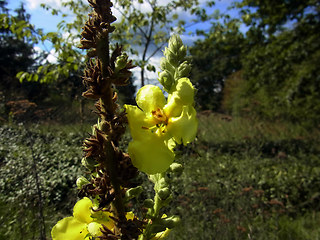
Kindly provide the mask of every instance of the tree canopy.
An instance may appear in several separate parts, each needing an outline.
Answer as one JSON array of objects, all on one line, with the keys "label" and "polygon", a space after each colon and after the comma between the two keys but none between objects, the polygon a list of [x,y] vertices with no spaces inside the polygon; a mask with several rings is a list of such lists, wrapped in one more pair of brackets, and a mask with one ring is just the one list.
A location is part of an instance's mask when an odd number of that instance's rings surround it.
[{"label": "tree canopy", "polygon": [[[221,22],[214,22],[211,31],[205,35],[205,39],[197,42],[191,51],[194,62],[193,74],[199,90],[199,102],[202,109],[221,110],[221,102],[225,103],[222,107],[225,111],[236,114],[248,112],[264,118],[275,119],[285,119],[302,122],[319,123],[318,117],[320,113],[319,102],[320,71],[318,67],[320,52],[319,35],[320,31],[320,4],[316,1],[300,1],[296,0],[284,1],[243,0],[239,2],[235,2],[233,6],[239,10],[241,18],[228,21],[229,16],[221,16],[226,20],[222,23],[223,35],[220,34]],[[237,22],[237,26],[246,26],[246,32],[234,26],[233,22]]]},{"label": "tree canopy", "polygon": [[[320,4],[315,0],[283,0],[279,1],[251,0],[234,1],[231,6],[239,13],[238,17],[217,13],[207,15],[208,8],[202,9],[199,0],[162,2],[155,0],[137,0],[133,1],[116,0],[114,7],[120,17],[114,33],[114,40],[120,41],[127,53],[135,58],[135,63],[140,69],[139,80],[144,86],[147,71],[157,71],[150,59],[158,53],[172,32],[184,33],[186,26],[186,20],[183,14],[188,13],[193,22],[211,20],[210,30],[206,32],[193,29],[200,36],[190,49],[193,64],[192,79],[198,90],[197,101],[199,108],[236,114],[248,114],[273,119],[280,118],[301,121],[317,122],[319,111],[319,74],[318,65],[320,52],[319,39],[320,18],[319,14]],[[29,16],[22,7],[13,15],[5,6],[5,1],[1,1],[1,62],[2,86],[11,86],[16,89],[19,85],[14,74],[23,82],[55,83],[73,97],[80,94],[81,77],[87,53],[76,46],[80,43],[80,31],[89,9],[83,1],[70,1],[62,2],[63,9],[55,9],[43,3],[43,8],[55,15],[60,15],[64,19],[58,24],[56,32],[44,33],[29,23]],[[49,52],[43,52],[43,59],[35,59],[34,45],[42,41],[50,42],[56,57],[56,62],[49,62],[45,57]],[[126,95],[134,95],[134,88],[131,84]],[[70,14],[75,18],[73,22],[66,21]],[[214,7],[214,1],[207,1],[207,6]]]}]

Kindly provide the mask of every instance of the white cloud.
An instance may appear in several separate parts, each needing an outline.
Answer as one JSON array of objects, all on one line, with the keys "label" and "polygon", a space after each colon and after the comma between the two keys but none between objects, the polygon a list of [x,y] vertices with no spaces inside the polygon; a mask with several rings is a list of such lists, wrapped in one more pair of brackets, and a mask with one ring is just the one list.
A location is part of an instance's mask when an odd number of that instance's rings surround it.
[{"label": "white cloud", "polygon": [[52,49],[47,57],[46,60],[51,63],[57,63],[58,58],[58,54],[56,53],[55,49]]},{"label": "white cloud", "polygon": [[27,7],[32,10],[40,7],[40,4],[43,3],[47,4],[53,7],[60,7],[61,5],[62,0],[26,0]]},{"label": "white cloud", "polygon": [[[40,64],[45,63],[47,60],[50,63],[57,63],[58,57],[58,55],[56,51],[54,50],[56,49],[52,49],[48,52],[47,53],[48,55],[45,60],[44,58],[41,63],[40,61]],[[42,49],[42,48],[38,46],[34,46],[34,56],[35,58],[39,57],[45,52],[47,52]]]}]

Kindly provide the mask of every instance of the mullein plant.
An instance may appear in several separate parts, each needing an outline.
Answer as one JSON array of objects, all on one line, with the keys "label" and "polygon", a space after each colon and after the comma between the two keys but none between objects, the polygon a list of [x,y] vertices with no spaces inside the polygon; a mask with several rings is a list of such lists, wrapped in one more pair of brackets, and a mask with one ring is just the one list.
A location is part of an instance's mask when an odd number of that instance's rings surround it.
[{"label": "mullein plant", "polygon": [[[112,3],[108,0],[87,0],[93,10],[83,28],[80,48],[87,49],[90,60],[84,73],[83,81],[87,88],[83,96],[97,101],[95,105],[99,118],[97,123],[92,128],[92,134],[83,143],[84,156],[82,163],[90,173],[90,180],[83,177],[77,179],[80,199],[73,208],[73,216],[62,219],[51,230],[52,240],[106,239],[111,240],[120,239],[127,240],[136,239],[140,240],[161,239],[165,238],[173,227],[179,222],[179,217],[164,215],[162,208],[169,205],[172,200],[168,177],[182,172],[182,165],[174,162],[176,145],[181,144],[186,145],[195,139],[198,124],[194,107],[194,98],[195,90],[188,78],[191,68],[186,58],[187,48],[183,44],[179,36],[175,35],[170,38],[168,46],[164,51],[164,56],[161,60],[161,72],[158,79],[166,92],[167,98],[158,86],[150,85],[143,86],[137,93],[136,100],[138,106],[126,105],[121,109],[117,102],[117,94],[114,87],[126,85],[131,74],[130,70],[134,67],[122,50],[117,44],[110,55],[109,34],[115,30],[111,23],[116,20],[111,11]],[[153,199],[144,199],[142,204],[144,210],[142,216],[137,217],[138,209],[130,209],[130,200],[137,197],[143,190],[142,186],[135,185],[135,179],[139,171],[146,173],[154,186],[155,195]],[[128,154],[119,149],[119,142],[128,123],[132,138],[128,148]]]}]

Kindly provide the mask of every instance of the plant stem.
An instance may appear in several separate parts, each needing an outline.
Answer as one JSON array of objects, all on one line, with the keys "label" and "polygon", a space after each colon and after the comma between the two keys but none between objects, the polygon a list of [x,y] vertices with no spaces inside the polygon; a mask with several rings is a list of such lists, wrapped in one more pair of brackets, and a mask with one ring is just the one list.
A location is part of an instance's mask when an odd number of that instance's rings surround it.
[{"label": "plant stem", "polygon": [[117,177],[116,160],[115,152],[114,147],[110,141],[105,141],[104,148],[104,149],[106,153],[106,161],[108,168],[108,172],[110,179],[112,185],[115,193],[115,198],[113,202],[112,203],[112,207],[115,209],[117,217],[121,220],[125,220],[125,212],[122,198],[122,194],[119,182]]},{"label": "plant stem", "polygon": [[[39,210],[39,223],[40,235],[39,239],[41,240],[45,240],[46,239],[45,222],[43,211],[43,201],[41,189],[39,180],[36,157],[34,153],[33,145],[33,141],[31,140],[29,144],[29,146],[31,153],[32,161],[32,167],[34,175],[36,186],[38,196],[39,200],[38,206]],[[31,139],[31,133],[29,132],[28,131],[29,139]]]},{"label": "plant stem", "polygon": [[[102,77],[105,81],[104,91],[104,95],[100,99],[101,110],[104,114],[101,115],[102,121],[102,126],[106,126],[109,127],[108,120],[113,118],[115,114],[115,107],[114,103],[112,99],[113,95],[113,91],[111,87],[111,83],[106,79],[109,75],[108,68],[110,64],[109,47],[109,39],[107,33],[105,36],[101,36],[99,40],[97,50],[99,60],[100,58],[102,73]],[[108,139],[108,136],[106,136],[104,144],[105,159],[108,173],[112,185],[114,190],[115,196],[112,206],[114,208],[116,216],[121,220],[125,220],[125,214],[124,207],[122,199],[122,194],[119,182],[117,176],[117,166],[116,151],[111,139]],[[100,129],[105,132],[110,131],[110,129]]]},{"label": "plant stem", "polygon": [[151,177],[153,182],[154,182],[154,187],[155,193],[153,210],[151,218],[148,222],[147,227],[146,225],[145,231],[141,239],[142,240],[148,240],[151,238],[151,234],[153,234],[149,231],[151,231],[152,222],[157,219],[159,218],[160,208],[161,210],[162,205],[160,197],[158,193],[159,189],[160,191],[159,183],[160,185],[160,180],[164,178],[165,174],[166,173],[157,173]]}]

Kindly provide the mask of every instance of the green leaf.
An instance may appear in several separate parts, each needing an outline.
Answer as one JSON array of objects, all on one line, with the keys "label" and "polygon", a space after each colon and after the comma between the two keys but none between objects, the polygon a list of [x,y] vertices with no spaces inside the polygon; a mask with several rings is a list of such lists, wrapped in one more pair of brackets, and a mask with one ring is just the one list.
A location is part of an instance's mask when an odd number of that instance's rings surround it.
[{"label": "green leaf", "polygon": [[147,70],[152,72],[156,72],[156,69],[154,65],[149,64],[148,66],[147,64]]},{"label": "green leaf", "polygon": [[172,15],[172,20],[174,20],[178,19],[179,15],[176,13]]}]

